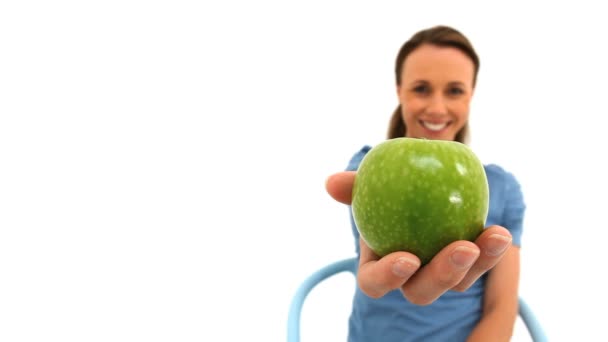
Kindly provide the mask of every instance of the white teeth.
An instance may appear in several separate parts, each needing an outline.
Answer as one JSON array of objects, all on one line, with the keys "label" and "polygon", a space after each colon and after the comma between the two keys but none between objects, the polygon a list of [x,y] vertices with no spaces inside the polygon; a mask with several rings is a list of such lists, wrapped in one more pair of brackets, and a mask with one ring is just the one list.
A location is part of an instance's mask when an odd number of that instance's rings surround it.
[{"label": "white teeth", "polygon": [[422,121],[422,124],[428,129],[434,131],[439,131],[446,127],[448,123],[447,122],[441,123],[429,123],[431,122]]}]

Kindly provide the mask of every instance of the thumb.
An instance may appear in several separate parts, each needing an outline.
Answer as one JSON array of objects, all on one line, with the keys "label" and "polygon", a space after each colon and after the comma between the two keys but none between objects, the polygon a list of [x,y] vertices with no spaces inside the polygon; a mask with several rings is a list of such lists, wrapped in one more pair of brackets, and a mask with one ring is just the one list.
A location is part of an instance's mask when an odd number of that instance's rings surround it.
[{"label": "thumb", "polygon": [[328,193],[333,199],[337,201],[345,204],[350,205],[352,200],[352,190],[356,174],[356,171],[346,171],[342,172],[339,172],[329,176],[326,181],[326,189]]}]

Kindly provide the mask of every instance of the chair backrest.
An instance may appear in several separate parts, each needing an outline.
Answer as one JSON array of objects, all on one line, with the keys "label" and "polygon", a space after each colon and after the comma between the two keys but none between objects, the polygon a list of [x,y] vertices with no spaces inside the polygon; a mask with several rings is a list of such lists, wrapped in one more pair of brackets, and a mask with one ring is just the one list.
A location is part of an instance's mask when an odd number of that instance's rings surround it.
[{"label": "chair backrest", "polygon": [[[316,271],[303,281],[293,297],[289,312],[287,342],[300,342],[300,320],[302,308],[307,295],[311,292],[313,288],[326,279],[341,272],[350,272],[355,274],[357,269],[357,262],[356,258],[350,258],[332,263]],[[545,342],[547,339],[542,327],[531,309],[524,300],[520,296],[519,301],[519,314],[531,337],[534,342]]]}]

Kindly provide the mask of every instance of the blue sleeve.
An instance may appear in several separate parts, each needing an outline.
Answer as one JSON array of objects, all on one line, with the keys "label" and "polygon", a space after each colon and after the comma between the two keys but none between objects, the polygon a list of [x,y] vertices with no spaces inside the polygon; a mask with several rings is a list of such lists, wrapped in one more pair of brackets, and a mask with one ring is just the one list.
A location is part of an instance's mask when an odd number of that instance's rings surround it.
[{"label": "blue sleeve", "polygon": [[[371,148],[371,147],[366,145],[353,155],[348,164],[345,171],[356,171],[364,157]],[[358,230],[354,221],[352,213],[352,207],[348,205],[351,226],[355,244],[355,250],[358,257],[360,255],[359,236]]]},{"label": "blue sleeve", "polygon": [[362,147],[358,152],[354,154],[350,160],[346,169],[346,171],[356,171],[358,168],[362,160],[367,153],[371,148],[372,147],[365,145],[367,146]]},{"label": "blue sleeve", "polygon": [[520,184],[514,176],[510,173],[506,172],[504,177],[505,181],[504,194],[505,204],[504,202],[503,220],[504,226],[509,230],[513,238],[513,245],[521,247],[521,240],[523,228],[524,216],[526,208]]}]

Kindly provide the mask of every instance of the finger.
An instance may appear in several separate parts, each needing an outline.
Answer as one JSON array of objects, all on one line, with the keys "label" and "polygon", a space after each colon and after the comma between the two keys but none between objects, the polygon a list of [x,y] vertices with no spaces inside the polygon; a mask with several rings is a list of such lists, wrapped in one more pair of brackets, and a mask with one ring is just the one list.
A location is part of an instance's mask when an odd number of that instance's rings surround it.
[{"label": "finger", "polygon": [[502,258],[512,243],[512,237],[510,233],[506,228],[499,226],[492,226],[485,229],[483,233],[477,238],[475,242],[479,247],[481,251],[480,256],[460,283],[452,289],[458,291],[464,291],[467,289],[478,279],[485,273],[496,265]]},{"label": "finger", "polygon": [[480,251],[475,243],[468,241],[458,241],[452,243],[443,249],[426,265],[422,268],[403,285],[401,289],[404,295],[410,302],[420,305],[427,305],[433,302],[448,290],[460,283],[480,255]]},{"label": "finger", "polygon": [[330,196],[337,201],[345,204],[350,205],[352,200],[352,190],[356,173],[355,171],[345,171],[343,172],[335,173],[327,178],[326,183],[326,189]]},{"label": "finger", "polygon": [[367,295],[373,298],[379,298],[385,295],[389,291],[400,288],[420,267],[420,261],[415,255],[405,252],[395,252],[380,258],[372,252],[364,241],[360,238],[360,246],[361,254],[359,268],[357,274],[357,278],[360,289]]}]

